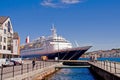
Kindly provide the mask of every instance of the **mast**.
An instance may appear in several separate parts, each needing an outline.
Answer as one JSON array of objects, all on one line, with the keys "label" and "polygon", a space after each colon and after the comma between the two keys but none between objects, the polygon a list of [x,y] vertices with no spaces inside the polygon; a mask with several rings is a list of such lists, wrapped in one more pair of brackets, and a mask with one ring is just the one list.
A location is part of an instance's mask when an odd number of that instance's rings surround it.
[{"label": "mast", "polygon": [[51,30],[53,39],[54,37],[58,37],[57,36],[56,30],[54,24],[52,24],[52,29]]}]

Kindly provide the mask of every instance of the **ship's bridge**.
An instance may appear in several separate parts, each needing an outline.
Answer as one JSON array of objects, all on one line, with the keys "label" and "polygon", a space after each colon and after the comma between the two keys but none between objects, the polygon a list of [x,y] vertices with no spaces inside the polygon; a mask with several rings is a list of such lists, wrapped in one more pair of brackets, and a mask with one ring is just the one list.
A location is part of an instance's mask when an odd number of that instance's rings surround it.
[{"label": "ship's bridge", "polygon": [[58,42],[67,42],[65,43],[69,42],[68,43],[70,42],[68,41],[64,38],[60,36],[56,36],[56,37],[49,36],[47,39],[47,41]]}]

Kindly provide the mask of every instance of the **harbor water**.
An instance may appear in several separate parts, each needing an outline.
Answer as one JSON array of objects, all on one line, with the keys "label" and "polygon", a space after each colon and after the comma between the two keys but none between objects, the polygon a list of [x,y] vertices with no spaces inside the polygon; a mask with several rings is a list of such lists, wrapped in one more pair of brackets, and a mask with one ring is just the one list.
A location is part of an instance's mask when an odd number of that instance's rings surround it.
[{"label": "harbor water", "polygon": [[[66,69],[62,69],[53,74],[48,76],[47,78],[46,76],[46,80],[99,80],[99,78],[98,78],[92,74],[88,68],[66,68],[68,69],[64,68]],[[98,60],[102,60],[102,61],[106,60],[111,61],[120,62],[120,58],[98,58]],[[80,58],[80,60],[89,60],[89,58]]]},{"label": "harbor water", "polygon": [[55,73],[47,77],[46,76],[46,80],[97,80],[91,73],[88,68],[68,68],[66,69],[62,69]]},{"label": "harbor water", "polygon": [[[115,58],[114,57],[112,58],[97,58],[97,60],[103,61],[107,61],[105,60],[110,61],[120,62],[120,58],[119,57]],[[90,58],[79,58],[79,60],[90,60]]]}]

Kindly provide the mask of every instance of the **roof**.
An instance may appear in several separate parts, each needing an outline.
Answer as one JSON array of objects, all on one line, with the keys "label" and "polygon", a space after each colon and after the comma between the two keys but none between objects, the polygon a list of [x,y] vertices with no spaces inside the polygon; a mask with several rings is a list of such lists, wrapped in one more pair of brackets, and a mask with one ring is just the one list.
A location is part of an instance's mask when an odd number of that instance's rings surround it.
[{"label": "roof", "polygon": [[0,24],[3,24],[8,18],[8,16],[0,16]]},{"label": "roof", "polygon": [[19,36],[17,32],[14,32],[13,35],[13,39],[19,39]]}]

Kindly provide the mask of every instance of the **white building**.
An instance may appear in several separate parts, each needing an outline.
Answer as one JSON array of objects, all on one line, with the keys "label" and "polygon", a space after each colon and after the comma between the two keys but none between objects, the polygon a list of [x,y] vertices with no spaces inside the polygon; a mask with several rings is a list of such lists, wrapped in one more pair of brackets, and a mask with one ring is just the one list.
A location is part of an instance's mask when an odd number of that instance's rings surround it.
[{"label": "white building", "polygon": [[[14,33],[11,22],[9,17],[4,16],[0,16],[0,58],[4,58],[17,57],[19,56],[19,50],[18,52],[20,41],[18,34],[16,38],[16,34],[15,36],[16,33]],[[16,40],[17,40],[17,44],[16,44]],[[14,45],[18,45],[16,46]]]}]

